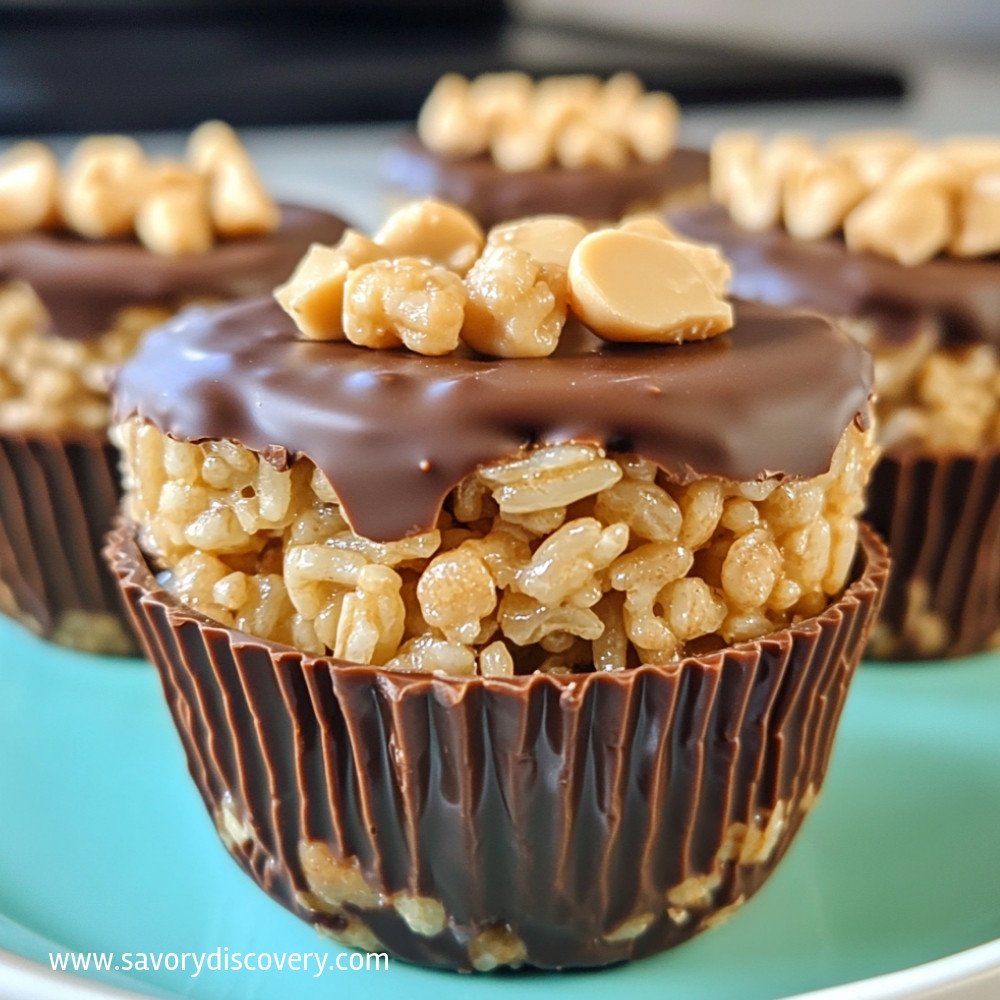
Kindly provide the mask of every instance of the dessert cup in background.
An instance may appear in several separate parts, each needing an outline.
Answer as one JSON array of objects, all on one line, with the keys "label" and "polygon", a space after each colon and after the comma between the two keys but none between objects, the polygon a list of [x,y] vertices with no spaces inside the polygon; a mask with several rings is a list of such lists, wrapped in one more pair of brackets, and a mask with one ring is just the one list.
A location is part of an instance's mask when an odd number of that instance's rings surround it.
[{"label": "dessert cup in background", "polygon": [[752,134],[721,135],[712,153],[712,190],[720,204],[670,212],[668,221],[687,236],[718,246],[733,262],[733,292],[748,299],[819,309],[874,352],[878,438],[884,453],[874,472],[866,517],[889,543],[894,562],[881,619],[873,632],[869,655],[890,660],[964,655],[1000,646],[1000,139],[965,137],[926,147],[912,137],[894,133],[861,133],[835,137],[822,149],[803,137],[783,136],[764,143]]},{"label": "dessert cup in background", "polygon": [[0,610],[50,640],[93,652],[126,653],[134,649],[114,586],[99,556],[100,546],[120,497],[115,452],[108,441],[108,373],[134,351],[146,331],[191,302],[219,302],[265,291],[284,275],[312,242],[337,240],[345,225],[330,213],[270,201],[233,132],[220,123],[209,123],[193,133],[186,163],[147,160],[138,146],[126,137],[95,137],[83,141],[63,168],[44,145],[25,142],[12,148],[1,162],[4,229],[0,239]]},{"label": "dessert cup in background", "polygon": [[[725,300],[726,263],[715,253],[674,239],[651,219],[590,232],[577,221],[526,220],[490,233],[470,253],[468,216],[430,201],[389,220],[376,243],[350,232],[338,247],[313,249],[275,298],[186,312],[153,332],[116,378],[114,439],[122,446],[127,496],[106,552],[149,657],[156,664],[197,785],[226,848],[269,894],[336,940],[425,964],[460,969],[597,966],[654,953],[717,923],[748,899],[773,870],[820,791],[843,701],[879,602],[888,564],[883,544],[857,521],[874,455],[869,424],[871,364],[862,348],[820,316]],[[411,257],[393,252],[401,232]]]},{"label": "dessert cup in background", "polygon": [[526,215],[565,214],[596,220],[615,220],[627,214],[664,205],[705,201],[707,194],[708,157],[703,151],[675,147],[679,111],[673,99],[665,93],[647,92],[631,73],[621,73],[604,82],[589,76],[551,77],[534,83],[522,73],[494,73],[468,81],[454,73],[443,76],[429,96],[420,115],[416,133],[403,138],[384,155],[380,170],[392,206],[417,196],[434,196],[462,206],[487,227]]}]

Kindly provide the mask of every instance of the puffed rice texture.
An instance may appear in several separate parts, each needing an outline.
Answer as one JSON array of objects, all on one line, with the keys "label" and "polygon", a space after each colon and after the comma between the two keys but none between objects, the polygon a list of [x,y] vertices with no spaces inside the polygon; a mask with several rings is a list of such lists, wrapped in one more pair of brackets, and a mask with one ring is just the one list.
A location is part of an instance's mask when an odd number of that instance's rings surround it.
[{"label": "puffed rice texture", "polygon": [[314,654],[333,654],[353,662],[454,675],[620,670],[643,663],[659,663],[754,638],[820,612],[843,587],[852,566],[865,484],[876,454],[870,434],[850,425],[837,447],[829,472],[811,479],[743,483],[705,477],[683,487],[669,482],[653,463],[632,454],[608,454],[588,443],[540,446],[482,467],[451,490],[435,529],[388,543],[373,542],[352,532],[327,477],[304,456],[282,471],[230,440],[194,444],[170,439],[153,425],[133,417],[114,431],[125,456],[126,511],[139,526],[143,547],[179,599],[222,624]]}]

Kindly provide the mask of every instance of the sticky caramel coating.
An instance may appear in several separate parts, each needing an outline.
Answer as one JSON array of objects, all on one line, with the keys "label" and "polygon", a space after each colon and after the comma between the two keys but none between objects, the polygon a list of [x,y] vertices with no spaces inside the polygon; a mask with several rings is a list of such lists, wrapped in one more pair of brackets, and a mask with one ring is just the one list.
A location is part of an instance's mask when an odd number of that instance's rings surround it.
[{"label": "sticky caramel coating", "polygon": [[850,249],[888,257],[905,266],[919,265],[944,252],[961,257],[987,256],[1000,252],[1000,139],[993,137],[954,138],[931,147],[904,133],[850,133],[833,138],[822,150],[805,136],[779,135],[766,141],[754,132],[722,133],[713,144],[711,158],[711,189],[713,198],[727,208],[736,224],[755,232],[781,224],[797,239],[819,239],[841,231]]},{"label": "sticky caramel coating", "polygon": [[170,309],[141,306],[128,307],[119,313],[112,327],[100,336],[85,341],[66,339],[48,333],[46,312],[28,285],[17,283],[0,287],[0,431],[18,432],[35,431],[103,430],[108,424],[110,406],[106,382],[110,371],[133,353],[143,332],[171,316]]},{"label": "sticky caramel coating", "polygon": [[280,471],[237,443],[216,440],[196,445],[171,439],[135,417],[115,430],[125,456],[128,514],[139,524],[145,551],[170,574],[168,585],[181,600],[223,624],[311,652],[397,668],[459,674],[622,669],[756,637],[822,610],[844,585],[853,560],[863,488],[875,456],[870,437],[851,424],[842,438],[828,472],[811,480],[740,483],[706,478],[681,488],[667,481],[653,464],[634,455],[608,455],[586,443],[538,447],[480,469],[452,490],[435,530],[387,543],[374,543],[351,532],[327,479],[305,458]]}]

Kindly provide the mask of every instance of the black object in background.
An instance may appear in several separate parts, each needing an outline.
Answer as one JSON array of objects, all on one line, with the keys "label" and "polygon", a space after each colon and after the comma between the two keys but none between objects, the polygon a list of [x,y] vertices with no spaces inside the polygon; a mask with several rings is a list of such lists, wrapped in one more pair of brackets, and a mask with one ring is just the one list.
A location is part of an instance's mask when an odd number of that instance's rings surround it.
[{"label": "black object in background", "polygon": [[637,71],[648,87],[669,90],[684,104],[782,100],[902,96],[903,83],[893,70],[861,67],[649,37],[601,32],[567,25],[522,23],[508,18],[502,0],[323,0],[247,4],[229,0],[0,0],[0,133],[184,128],[206,117],[223,117],[237,126],[412,119],[437,76],[451,69],[471,76],[484,71],[515,68],[537,75],[590,71],[605,76],[625,67]]}]

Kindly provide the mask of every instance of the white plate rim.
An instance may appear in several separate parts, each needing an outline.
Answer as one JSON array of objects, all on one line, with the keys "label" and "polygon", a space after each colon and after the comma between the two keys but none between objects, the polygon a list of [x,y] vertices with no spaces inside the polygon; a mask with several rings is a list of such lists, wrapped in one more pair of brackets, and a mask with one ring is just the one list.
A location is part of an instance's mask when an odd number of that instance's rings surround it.
[{"label": "white plate rim", "polygon": [[[814,991],[787,996],[780,1000],[980,1000],[1000,995],[1000,937],[989,942],[925,963],[901,970]],[[0,948],[0,1000],[147,1000],[158,993],[140,993],[46,968],[43,964]]]}]

